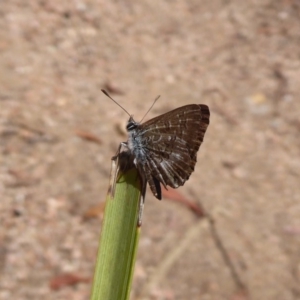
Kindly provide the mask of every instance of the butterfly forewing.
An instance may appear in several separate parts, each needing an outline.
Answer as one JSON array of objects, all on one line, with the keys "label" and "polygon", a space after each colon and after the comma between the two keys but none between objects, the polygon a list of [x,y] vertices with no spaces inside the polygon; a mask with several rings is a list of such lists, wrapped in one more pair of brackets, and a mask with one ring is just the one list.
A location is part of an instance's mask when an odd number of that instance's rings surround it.
[{"label": "butterfly forewing", "polygon": [[169,186],[176,188],[183,185],[194,170],[196,160],[197,152],[201,144],[209,122],[209,108],[205,105],[199,105],[193,104],[181,107],[152,119],[138,126],[135,131],[135,138],[138,142],[134,146],[136,154],[136,164],[141,172],[144,174],[154,195],[159,199],[161,199],[160,181],[165,187]]}]

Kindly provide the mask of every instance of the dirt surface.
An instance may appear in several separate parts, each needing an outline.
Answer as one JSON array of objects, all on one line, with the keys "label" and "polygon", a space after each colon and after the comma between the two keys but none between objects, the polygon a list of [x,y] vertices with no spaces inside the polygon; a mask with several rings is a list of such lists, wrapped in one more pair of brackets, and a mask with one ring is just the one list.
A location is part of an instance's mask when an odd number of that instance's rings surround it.
[{"label": "dirt surface", "polygon": [[[122,110],[102,94],[100,88],[106,88],[139,121],[158,95],[162,95],[146,119],[186,104],[205,103],[211,108],[211,122],[199,153],[196,168],[189,181],[177,191],[191,200],[202,205],[215,221],[215,228],[222,244],[218,243],[207,217],[200,219],[184,206],[168,200],[158,201],[148,192],[133,288],[132,299],[232,299],[287,300],[300,298],[300,22],[300,2],[296,0],[230,1],[124,1],[12,1],[1,1],[0,12],[0,221],[0,299],[89,299],[101,222],[101,218],[84,218],[86,212],[105,201],[111,158],[120,142],[127,139],[119,128],[124,128],[128,117]],[[63,280],[65,275],[68,283],[56,286],[53,282]],[[99,137],[99,144],[87,140]]]}]

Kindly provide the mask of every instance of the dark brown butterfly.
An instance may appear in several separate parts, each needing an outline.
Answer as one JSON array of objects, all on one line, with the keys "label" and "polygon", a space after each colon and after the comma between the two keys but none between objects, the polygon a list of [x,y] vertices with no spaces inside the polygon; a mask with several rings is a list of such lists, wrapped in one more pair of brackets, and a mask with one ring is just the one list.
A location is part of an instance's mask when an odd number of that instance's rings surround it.
[{"label": "dark brown butterfly", "polygon": [[[126,127],[128,134],[128,141],[120,144],[126,147],[134,159],[134,163],[140,174],[144,179],[143,190],[143,197],[145,192],[146,184],[148,182],[152,192],[157,199],[161,200],[161,189],[160,182],[166,189],[168,185],[173,188],[177,188],[183,185],[189,178],[194,169],[197,159],[197,153],[202,142],[209,123],[210,112],[208,106],[203,104],[192,104],[183,106],[161,115],[141,124],[135,121],[131,115]],[[104,93],[114,101],[106,92],[102,90]]]}]

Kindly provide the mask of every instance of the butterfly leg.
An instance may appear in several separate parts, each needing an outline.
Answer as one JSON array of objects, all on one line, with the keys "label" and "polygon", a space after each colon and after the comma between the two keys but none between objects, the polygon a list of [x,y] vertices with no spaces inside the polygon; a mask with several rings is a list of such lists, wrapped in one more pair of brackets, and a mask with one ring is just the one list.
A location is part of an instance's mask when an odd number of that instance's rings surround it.
[{"label": "butterfly leg", "polygon": [[139,201],[139,206],[138,221],[138,227],[141,227],[142,223],[143,210],[144,210],[145,197],[142,194]]},{"label": "butterfly leg", "polygon": [[120,167],[120,155],[122,147],[126,147],[128,149],[127,143],[126,142],[122,142],[121,144],[120,142],[118,149],[116,153],[111,159],[112,160],[110,178],[109,183],[109,187],[108,192],[113,199],[115,192],[115,186],[119,175]]},{"label": "butterfly leg", "polygon": [[119,145],[118,149],[116,153],[112,158],[112,160],[115,160],[119,155],[121,151],[122,147],[122,146],[127,148],[128,150],[128,146],[127,142],[121,142]]},{"label": "butterfly leg", "polygon": [[109,184],[108,193],[112,199],[113,198],[114,198],[115,191],[115,187],[119,171],[119,155],[112,157],[111,170]]}]

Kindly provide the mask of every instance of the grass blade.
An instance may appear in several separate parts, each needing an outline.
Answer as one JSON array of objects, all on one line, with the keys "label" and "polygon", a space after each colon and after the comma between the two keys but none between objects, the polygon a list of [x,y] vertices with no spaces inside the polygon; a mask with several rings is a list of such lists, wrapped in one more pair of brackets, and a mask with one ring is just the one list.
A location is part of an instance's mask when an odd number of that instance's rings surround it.
[{"label": "grass blade", "polygon": [[138,221],[139,206],[139,202],[141,194],[141,185],[136,168],[133,168],[128,171],[121,174],[115,188],[114,198],[108,193],[106,201],[106,205],[101,233],[93,284],[91,300],[122,300],[129,299],[133,273],[138,244],[140,229],[137,225]]}]

